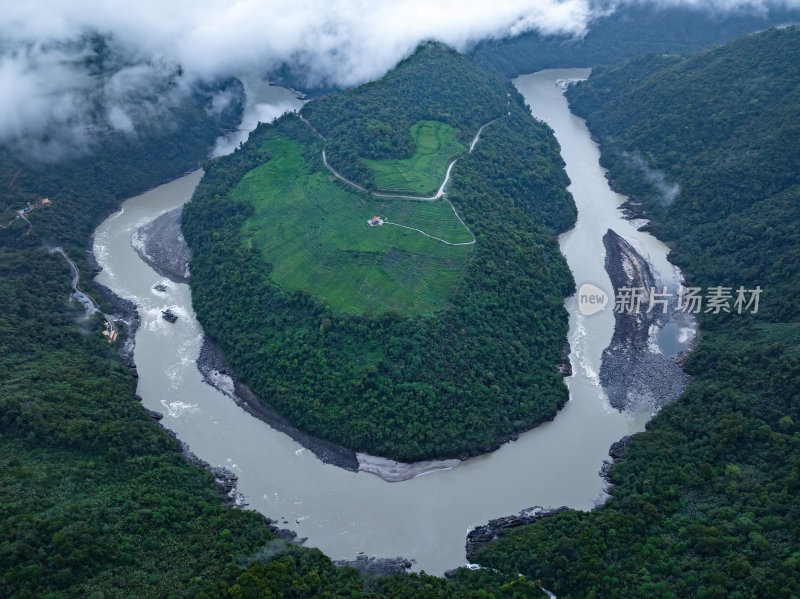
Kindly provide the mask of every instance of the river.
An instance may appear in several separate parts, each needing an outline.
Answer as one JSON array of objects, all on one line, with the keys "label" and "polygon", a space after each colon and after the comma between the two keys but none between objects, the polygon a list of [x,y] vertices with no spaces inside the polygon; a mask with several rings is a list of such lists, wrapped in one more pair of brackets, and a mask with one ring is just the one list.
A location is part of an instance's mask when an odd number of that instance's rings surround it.
[{"label": "river", "polygon": [[[136,335],[134,357],[139,372],[138,391],[146,407],[164,414],[162,424],[175,432],[199,457],[215,466],[225,466],[235,472],[248,505],[293,530],[334,559],[354,559],[359,552],[382,557],[402,556],[416,560],[414,569],[436,574],[465,563],[464,550],[465,535],[472,527],[534,505],[591,509],[603,495],[603,482],[597,474],[611,444],[627,434],[642,430],[650,412],[624,414],[610,408],[597,380],[601,353],[611,339],[613,320],[610,309],[588,318],[578,314],[576,298],[569,298],[571,358],[574,374],[567,379],[571,398],[552,422],[546,423],[492,453],[467,460],[456,467],[397,483],[388,483],[371,474],[351,472],[320,462],[311,452],[242,410],[228,397],[203,382],[195,364],[204,334],[193,313],[189,287],[162,278],[140,259],[131,246],[131,237],[138,227],[189,200],[202,174],[198,171],[126,201],[121,210],[102,223],[95,232],[94,252],[103,270],[96,279],[139,307],[141,325]],[[623,199],[609,189],[598,161],[600,155],[582,121],[571,114],[556,83],[559,79],[587,77],[589,71],[572,69],[537,73],[514,81],[537,117],[549,123],[559,138],[579,213],[577,227],[561,236],[561,246],[578,283],[590,281],[607,290],[611,287],[603,265],[602,236],[610,225],[646,251],[661,275],[674,276],[664,245],[620,218],[617,208]],[[167,323],[160,315],[169,306],[179,318],[175,324]],[[153,289],[161,282],[167,291]]]}]

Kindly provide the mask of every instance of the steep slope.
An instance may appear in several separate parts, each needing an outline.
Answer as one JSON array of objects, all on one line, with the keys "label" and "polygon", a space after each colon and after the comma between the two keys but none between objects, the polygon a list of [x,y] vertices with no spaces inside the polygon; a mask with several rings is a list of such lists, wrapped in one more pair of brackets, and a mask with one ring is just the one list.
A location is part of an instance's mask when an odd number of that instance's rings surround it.
[{"label": "steep slope", "polygon": [[713,50],[685,57],[650,56],[597,72],[567,93],[573,107],[600,140],[603,160],[616,184],[636,201],[629,209],[653,217],[653,229],[675,246],[674,256],[686,273],[688,286],[748,288],[763,288],[758,314],[738,314],[731,301],[731,314],[702,313],[702,341],[685,366],[696,381],[679,400],[663,409],[648,426],[648,431],[634,437],[611,472],[612,498],[596,512],[563,514],[508,534],[478,557],[482,564],[539,578],[560,597],[703,597],[796,596],[800,587],[800,515],[796,500],[800,454],[800,331],[797,300],[800,246],[796,231],[800,228],[798,166],[800,158],[800,29],[788,28],[745,37]]},{"label": "steep slope", "polygon": [[674,259],[690,272],[695,282],[705,285],[760,285],[765,289],[761,311],[767,319],[792,320],[800,314],[800,262],[795,233],[800,214],[797,200],[800,183],[800,87],[800,29],[792,27],[744,37],[723,47],[687,57],[653,55],[637,59],[620,67],[598,70],[590,84],[573,88],[568,95],[574,108],[600,140],[603,151],[602,162],[618,185],[631,192],[631,200],[642,205],[632,209],[654,217],[653,229],[659,237],[675,246]]}]

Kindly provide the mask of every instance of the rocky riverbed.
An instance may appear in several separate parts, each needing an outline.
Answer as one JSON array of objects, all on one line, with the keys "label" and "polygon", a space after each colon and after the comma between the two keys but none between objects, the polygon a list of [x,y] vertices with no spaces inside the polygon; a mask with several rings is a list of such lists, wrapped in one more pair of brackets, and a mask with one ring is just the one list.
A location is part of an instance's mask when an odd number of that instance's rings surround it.
[{"label": "rocky riverbed", "polygon": [[134,234],[131,241],[133,247],[142,260],[154,269],[158,274],[175,282],[184,283],[188,282],[189,274],[189,262],[191,258],[191,251],[186,243],[181,230],[181,221],[182,207],[178,207],[163,214],[154,220],[140,227]]},{"label": "rocky riverbed", "polygon": [[609,452],[610,459],[604,460],[599,473],[604,482],[604,495],[595,507],[598,507],[603,504],[608,497],[613,486],[611,479],[611,473],[613,468],[616,464],[624,459],[625,452],[632,438],[631,434],[626,436],[611,445]]},{"label": "rocky riverbed", "polygon": [[370,557],[364,554],[359,554],[355,560],[334,560],[333,564],[340,567],[345,566],[353,567],[361,573],[373,576],[388,576],[406,573],[412,566],[414,562],[402,557],[390,558]]},{"label": "rocky riverbed", "polygon": [[[615,307],[615,327],[611,342],[603,352],[599,378],[610,403],[617,410],[629,410],[644,406],[656,411],[669,402],[677,398],[689,384],[690,378],[676,361],[676,356],[666,356],[659,347],[657,337],[660,330],[672,322],[681,330],[694,330],[693,316],[676,309],[676,294],[665,297],[654,295],[654,307],[650,310],[651,288],[661,293],[662,285],[647,260],[626,240],[610,228],[602,239],[606,250],[605,265],[613,287],[614,296],[634,295],[636,291],[630,293],[623,290],[642,290],[637,309],[636,301]],[[659,302],[666,301],[666,308]]]},{"label": "rocky riverbed", "polygon": [[470,563],[474,562],[480,550],[487,544],[495,541],[508,529],[535,523],[547,517],[571,510],[565,506],[547,509],[540,506],[535,506],[522,510],[516,515],[508,516],[490,520],[487,524],[476,527],[467,534],[465,547],[467,559]]},{"label": "rocky riverbed", "polygon": [[378,476],[388,482],[398,482],[439,471],[453,468],[461,463],[460,459],[431,460],[409,463],[405,463],[381,457],[363,453],[356,453],[359,465],[359,471],[369,472]]}]

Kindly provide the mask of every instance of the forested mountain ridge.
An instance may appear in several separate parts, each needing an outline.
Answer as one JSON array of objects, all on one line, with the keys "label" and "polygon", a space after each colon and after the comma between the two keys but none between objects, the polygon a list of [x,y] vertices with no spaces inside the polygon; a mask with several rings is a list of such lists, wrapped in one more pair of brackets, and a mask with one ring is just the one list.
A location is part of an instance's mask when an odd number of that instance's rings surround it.
[{"label": "forested mountain ridge", "polygon": [[[16,208],[47,194],[56,203],[29,216],[31,229],[21,220],[0,233],[0,484],[0,595],[12,597],[250,596],[489,597],[542,596],[537,588],[514,574],[519,570],[539,576],[561,596],[797,596],[798,556],[797,494],[800,466],[797,456],[798,388],[797,323],[768,322],[723,334],[707,330],[704,344],[688,364],[700,383],[653,422],[649,436],[637,439],[613,474],[618,489],[606,509],[590,514],[575,513],[508,539],[491,559],[511,575],[506,578],[487,571],[459,573],[455,582],[427,576],[363,579],[352,569],[334,568],[319,551],[301,549],[273,539],[259,515],[225,508],[210,475],[184,461],[168,435],[156,427],[134,399],[132,378],[100,335],[100,321],[88,336],[75,325],[75,307],[68,304],[70,270],[61,257],[44,252],[43,245],[62,244],[80,267],[84,286],[91,272],[83,250],[94,226],[124,198],[186,171],[204,157],[220,128],[204,116],[202,103],[180,121],[193,124],[163,137],[142,136],[128,146],[100,146],[84,159],[32,169],[7,152],[0,166],[1,208]],[[797,240],[788,234],[796,198],[789,189],[764,231],[791,249]],[[536,211],[556,230],[571,219],[560,201]],[[501,135],[492,142],[524,166],[536,155],[506,152],[515,146],[513,138]],[[515,203],[522,203],[525,186],[543,180],[531,174],[529,181],[507,178],[502,185],[518,186]],[[758,213],[754,209],[740,216],[745,225]],[[483,178],[486,194],[500,193]]]},{"label": "forested mountain ridge", "polygon": [[[718,10],[700,3],[694,6],[669,6],[662,3],[614,3],[614,7],[590,22],[587,33],[579,38],[560,35],[544,35],[535,31],[511,38],[481,41],[468,54],[472,60],[488,70],[512,77],[548,68],[591,67],[616,64],[624,60],[650,53],[688,53],[711,47],[750,33],[773,27],[800,22],[800,10],[772,5],[757,13],[733,9],[728,11]],[[599,12],[610,7],[598,5]]]},{"label": "forested mountain ridge", "polygon": [[[253,389],[301,428],[349,447],[406,461],[468,454],[493,448],[498,439],[550,418],[568,395],[557,369],[568,326],[562,297],[572,291],[573,280],[554,236],[574,222],[575,206],[568,192],[557,143],[546,126],[535,123],[512,86],[498,82],[446,48],[427,44],[383,81],[307,105],[302,112],[326,135],[340,134],[356,153],[365,151],[386,126],[405,134],[415,118],[444,118],[468,141],[484,118],[502,117],[485,129],[473,152],[461,157],[453,170],[447,198],[478,241],[469,246],[445,309],[413,316],[396,309],[368,316],[334,309],[323,299],[276,286],[267,257],[242,231],[262,202],[233,192],[246,173],[274,159],[275,143],[298,146],[291,163],[304,165],[292,181],[308,181],[285,197],[295,198],[334,185],[352,195],[341,206],[357,203],[367,196],[336,180],[322,165],[321,147],[330,148],[331,137],[323,142],[297,116],[285,116],[273,125],[261,125],[239,152],[211,164],[184,216],[184,232],[194,251],[192,286],[195,307],[207,333],[221,344],[234,369]],[[377,251],[352,251],[349,261],[373,260],[380,274],[390,272],[399,259],[421,267],[420,253],[398,253],[392,244]],[[390,227],[372,233],[365,220],[373,215],[366,212],[357,219],[359,236],[386,234]],[[461,103],[446,104],[456,97],[475,98],[477,93],[487,98],[482,109]],[[412,81],[419,81],[418,96],[397,95],[398,85],[407,89]],[[361,136],[359,124],[384,121],[370,136]],[[268,220],[263,225],[267,239],[284,230]],[[312,218],[293,235],[314,234]],[[436,82],[444,78],[453,87],[444,94]],[[340,116],[344,113],[354,119],[352,128]],[[264,178],[261,185],[275,185],[276,178]]]},{"label": "forested mountain ridge", "polygon": [[658,236],[676,247],[672,258],[702,284],[760,285],[765,289],[760,314],[773,320],[795,320],[800,314],[800,262],[795,231],[799,219],[800,149],[800,28],[790,27],[747,36],[725,46],[686,57],[652,55],[636,59],[620,67],[596,70],[590,84],[576,86],[568,92],[574,110],[583,117],[603,147],[603,165],[610,169],[612,178],[631,194],[632,201],[642,203],[641,210],[655,218],[653,228]]},{"label": "forested mountain ridge", "polygon": [[[699,51],[756,31],[800,22],[800,10],[775,3],[760,5],[757,11],[740,8],[721,9],[716,5],[704,4],[626,3],[600,1],[592,3],[595,13],[583,35],[543,34],[536,30],[512,36],[480,41],[465,52],[470,59],[488,71],[510,78],[544,69],[610,65],[648,53],[685,53]],[[277,84],[303,90],[313,98],[337,91],[331,82],[320,82],[309,77],[308,69],[284,63],[270,73],[269,79]]]},{"label": "forested mountain ridge", "polygon": [[584,117],[601,146],[602,160],[615,184],[636,202],[630,209],[652,217],[652,229],[674,247],[673,258],[682,267],[689,286],[763,287],[759,314],[701,314],[701,343],[685,364],[695,381],[680,399],[664,408],[648,425],[647,432],[635,436],[611,472],[611,499],[595,512],[562,514],[509,533],[477,558],[481,564],[538,578],[560,597],[793,597],[800,588],[800,513],[796,500],[800,478],[800,331],[797,309],[800,206],[798,175],[800,116],[800,29],[786,28],[748,36],[716,49],[684,57],[652,55],[597,72],[567,92],[574,112]]}]

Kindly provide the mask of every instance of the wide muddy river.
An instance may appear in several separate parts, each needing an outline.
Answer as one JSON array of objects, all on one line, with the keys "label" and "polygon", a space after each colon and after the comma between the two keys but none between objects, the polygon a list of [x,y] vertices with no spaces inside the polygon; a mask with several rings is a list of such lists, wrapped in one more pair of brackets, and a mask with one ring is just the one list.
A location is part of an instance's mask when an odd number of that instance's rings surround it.
[{"label": "wide muddy river", "polygon": [[[603,495],[603,482],[597,474],[613,442],[644,427],[650,411],[624,415],[610,408],[598,381],[601,353],[611,339],[614,322],[610,308],[589,318],[578,314],[576,297],[569,298],[571,359],[574,375],[566,379],[571,398],[554,420],[526,433],[493,453],[468,460],[455,467],[398,483],[388,483],[371,474],[350,472],[321,462],[311,452],[238,407],[232,399],[203,382],[195,363],[204,335],[194,315],[189,287],[162,278],[140,259],[130,244],[137,228],[189,200],[202,174],[198,171],[129,200],[96,229],[94,251],[103,270],[96,279],[138,306],[142,324],[136,335],[134,356],[139,372],[138,391],[146,407],[164,414],[162,424],[176,433],[195,454],[212,465],[228,467],[239,476],[239,487],[249,506],[292,529],[334,559],[354,559],[359,552],[384,557],[403,556],[415,560],[414,569],[436,574],[465,563],[464,551],[465,535],[472,527],[531,506],[565,506],[590,510]],[[602,236],[610,226],[634,242],[649,258],[666,283],[674,283],[675,272],[666,260],[666,246],[621,218],[618,206],[625,199],[610,190],[598,161],[600,155],[582,120],[571,114],[557,81],[587,77],[588,69],[547,70],[514,80],[536,117],[551,125],[560,143],[578,210],[577,226],[561,236],[561,246],[578,284],[589,281],[608,291],[611,287],[604,269]],[[292,105],[289,91],[268,87],[258,104],[261,115],[271,104]],[[160,311],[170,307],[179,318],[173,325],[164,320]],[[153,290],[157,283],[166,284],[166,291]]]}]

